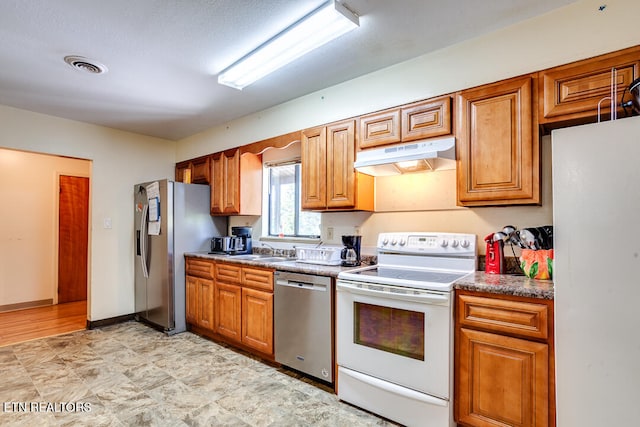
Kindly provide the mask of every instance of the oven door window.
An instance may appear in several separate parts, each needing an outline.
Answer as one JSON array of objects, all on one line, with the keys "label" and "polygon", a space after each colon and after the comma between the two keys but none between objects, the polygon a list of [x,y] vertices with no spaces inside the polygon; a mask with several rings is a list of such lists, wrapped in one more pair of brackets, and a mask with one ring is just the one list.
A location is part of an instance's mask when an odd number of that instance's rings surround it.
[{"label": "oven door window", "polygon": [[358,302],[354,302],[354,343],[391,353],[423,361],[425,360],[425,313]]}]

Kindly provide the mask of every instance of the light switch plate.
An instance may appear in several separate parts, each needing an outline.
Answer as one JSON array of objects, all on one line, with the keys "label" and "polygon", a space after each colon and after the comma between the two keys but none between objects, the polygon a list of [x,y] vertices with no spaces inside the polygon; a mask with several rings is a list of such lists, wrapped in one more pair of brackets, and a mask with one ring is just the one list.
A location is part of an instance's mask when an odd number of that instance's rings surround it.
[{"label": "light switch plate", "polygon": [[103,225],[104,229],[112,229],[112,222],[111,218],[104,218]]}]

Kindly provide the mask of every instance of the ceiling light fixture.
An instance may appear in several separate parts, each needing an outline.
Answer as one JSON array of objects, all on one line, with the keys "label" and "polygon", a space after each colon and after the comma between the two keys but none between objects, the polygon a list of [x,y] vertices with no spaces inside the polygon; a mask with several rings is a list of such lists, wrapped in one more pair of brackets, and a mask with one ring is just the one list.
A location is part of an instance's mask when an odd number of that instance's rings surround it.
[{"label": "ceiling light fixture", "polygon": [[269,40],[220,73],[218,77],[218,83],[238,89],[241,89],[296,59],[301,56],[354,29],[359,26],[359,18],[338,1],[332,0],[326,3]]}]

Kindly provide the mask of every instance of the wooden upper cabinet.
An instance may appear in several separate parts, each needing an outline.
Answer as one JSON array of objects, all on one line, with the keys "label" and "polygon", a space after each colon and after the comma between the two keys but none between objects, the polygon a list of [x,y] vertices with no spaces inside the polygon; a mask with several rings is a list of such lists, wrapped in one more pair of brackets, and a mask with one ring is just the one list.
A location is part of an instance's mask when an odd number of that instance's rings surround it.
[{"label": "wooden upper cabinet", "polygon": [[401,110],[401,118],[402,128],[401,133],[402,141],[405,142],[434,137],[448,135],[452,133],[451,107],[452,101],[451,96],[446,96],[403,106]]},{"label": "wooden upper cabinet", "polygon": [[540,158],[539,139],[535,108],[537,83],[535,76],[524,76],[459,92],[457,96],[458,119],[457,126],[457,184],[458,204],[464,206],[477,206],[535,204],[540,204]]},{"label": "wooden upper cabinet", "polygon": [[401,142],[400,125],[400,108],[395,108],[366,115],[359,118],[360,130],[358,145],[358,149],[365,149],[385,145]]},{"label": "wooden upper cabinet", "polygon": [[176,164],[175,171],[175,181],[178,182],[191,183],[191,176],[192,170],[190,161],[184,161]]},{"label": "wooden upper cabinet", "polygon": [[213,154],[210,161],[211,197],[211,215],[261,215],[262,165],[260,156],[250,153],[241,154],[240,149],[233,149]]},{"label": "wooden upper cabinet", "polygon": [[314,128],[302,131],[301,143],[302,189],[302,208],[312,210],[373,210],[373,196],[374,182],[373,177],[356,172],[354,167],[355,149],[355,120],[347,120],[320,127]]},{"label": "wooden upper cabinet", "polygon": [[192,160],[191,164],[192,172],[192,183],[201,184],[209,184],[210,180],[210,157],[206,156],[196,159]]},{"label": "wooden upper cabinet", "polygon": [[362,116],[359,119],[358,149],[360,150],[397,143],[411,141],[452,134],[452,128],[451,111],[452,97],[448,95],[428,100],[414,103]]},{"label": "wooden upper cabinet", "polygon": [[327,161],[326,138],[326,128],[323,126],[302,131],[301,138],[301,185],[302,199],[301,204],[303,209],[322,209],[326,208],[326,181]]},{"label": "wooden upper cabinet", "polygon": [[355,121],[351,120],[327,126],[327,168],[326,172],[327,208],[350,208],[355,206],[355,190],[356,172],[354,168],[355,154]]},{"label": "wooden upper cabinet", "polygon": [[[539,73],[542,89],[540,93],[539,110],[541,124],[549,124],[566,122],[570,124],[593,122],[597,121],[597,114],[598,104],[601,100],[601,119],[606,120],[610,119],[611,107],[612,68],[617,70],[615,85],[617,92],[616,104],[621,104],[623,94],[630,83],[640,75],[640,47],[631,48],[549,69]],[[624,117],[624,110],[619,106],[618,111],[618,117]],[[631,99],[628,93],[624,100]]]},{"label": "wooden upper cabinet", "polygon": [[176,182],[180,182],[202,184],[210,184],[210,166],[209,162],[210,160],[209,155],[197,158],[177,163],[175,170],[175,178]]}]

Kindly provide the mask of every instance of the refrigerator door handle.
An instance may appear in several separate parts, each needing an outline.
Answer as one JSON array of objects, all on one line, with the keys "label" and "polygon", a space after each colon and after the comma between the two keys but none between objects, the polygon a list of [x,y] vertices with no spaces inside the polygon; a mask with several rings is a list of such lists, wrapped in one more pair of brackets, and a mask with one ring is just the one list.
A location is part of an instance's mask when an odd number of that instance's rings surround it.
[{"label": "refrigerator door handle", "polygon": [[140,245],[141,253],[140,259],[142,268],[143,275],[145,278],[149,278],[149,274],[147,266],[147,246],[148,238],[147,234],[148,220],[148,206],[149,205],[145,204],[141,213]]}]

